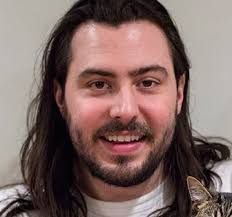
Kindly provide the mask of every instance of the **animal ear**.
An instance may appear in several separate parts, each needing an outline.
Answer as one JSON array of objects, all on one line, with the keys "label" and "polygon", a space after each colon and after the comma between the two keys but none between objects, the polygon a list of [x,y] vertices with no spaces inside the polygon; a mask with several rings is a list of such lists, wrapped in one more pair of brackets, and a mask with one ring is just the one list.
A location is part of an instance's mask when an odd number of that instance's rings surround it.
[{"label": "animal ear", "polygon": [[195,178],[190,176],[188,176],[187,179],[187,184],[190,196],[191,197],[191,201],[195,203],[196,202],[201,202],[210,201],[208,200],[212,199],[212,195],[209,192],[202,184],[202,183]]}]

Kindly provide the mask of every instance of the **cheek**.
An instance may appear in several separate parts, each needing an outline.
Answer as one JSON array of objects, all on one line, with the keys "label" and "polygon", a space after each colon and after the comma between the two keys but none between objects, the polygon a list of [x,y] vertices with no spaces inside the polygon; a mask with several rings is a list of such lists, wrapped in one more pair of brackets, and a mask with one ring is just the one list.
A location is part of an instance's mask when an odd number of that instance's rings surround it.
[{"label": "cheek", "polygon": [[101,103],[97,100],[92,99],[91,101],[86,98],[82,97],[80,95],[73,97],[69,97],[67,101],[66,101],[69,114],[71,118],[72,125],[73,125],[83,130],[83,134],[87,134],[91,135],[95,130],[99,128],[105,117],[106,111],[107,110],[106,105],[105,107],[103,103]]},{"label": "cheek", "polygon": [[154,130],[157,133],[161,133],[159,132],[166,130],[172,122],[175,116],[176,110],[176,104],[175,97],[171,98],[161,98],[163,99],[158,98],[151,100],[147,101],[147,103],[144,102],[143,107],[143,113],[146,117],[145,118],[150,125]]}]

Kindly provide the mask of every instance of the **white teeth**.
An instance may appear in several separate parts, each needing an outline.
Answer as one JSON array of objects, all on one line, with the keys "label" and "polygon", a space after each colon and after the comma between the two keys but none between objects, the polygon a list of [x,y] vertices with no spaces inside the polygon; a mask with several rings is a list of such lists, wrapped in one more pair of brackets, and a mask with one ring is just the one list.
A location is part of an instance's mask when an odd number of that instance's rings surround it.
[{"label": "white teeth", "polygon": [[118,136],[117,139],[119,142],[124,142],[124,138],[126,137],[123,136]]},{"label": "white teeth", "polygon": [[133,135],[130,139],[130,136],[125,136],[124,141],[129,142],[130,142],[131,138],[133,141]]},{"label": "white teeth", "polygon": [[138,141],[139,140],[139,136],[135,136],[135,140]]},{"label": "white teeth", "polygon": [[142,137],[131,135],[133,136],[128,136],[130,135],[125,136],[119,135],[121,136],[109,135],[111,136],[107,136],[106,139],[111,142],[113,141],[114,142],[130,142],[137,141]]},{"label": "white teeth", "polygon": [[113,137],[111,136],[109,136],[108,139],[109,141],[113,141]]}]

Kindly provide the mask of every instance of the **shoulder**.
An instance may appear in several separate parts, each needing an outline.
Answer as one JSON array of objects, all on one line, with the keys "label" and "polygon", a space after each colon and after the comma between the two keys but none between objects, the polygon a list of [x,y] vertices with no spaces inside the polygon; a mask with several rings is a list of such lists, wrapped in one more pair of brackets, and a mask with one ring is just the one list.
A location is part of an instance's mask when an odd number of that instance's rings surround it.
[{"label": "shoulder", "polygon": [[25,185],[21,184],[17,185],[13,185],[1,188],[0,191],[0,209],[1,209],[7,205],[9,203],[16,199],[21,195],[22,195],[27,192],[27,187]]},{"label": "shoulder", "polygon": [[[22,195],[23,195],[28,192],[28,189],[26,185],[20,184],[18,185],[13,185],[5,187],[0,189],[0,211],[3,209],[13,201],[21,197],[19,196]],[[37,211],[32,211],[27,214],[25,213],[19,216],[22,217],[38,217],[40,216]]]},{"label": "shoulder", "polygon": [[216,163],[212,169],[212,171],[219,175],[219,178],[220,176],[222,182],[220,186],[220,182],[216,181],[215,180],[215,184],[217,191],[222,192],[227,192],[232,193],[232,159],[228,160]]}]

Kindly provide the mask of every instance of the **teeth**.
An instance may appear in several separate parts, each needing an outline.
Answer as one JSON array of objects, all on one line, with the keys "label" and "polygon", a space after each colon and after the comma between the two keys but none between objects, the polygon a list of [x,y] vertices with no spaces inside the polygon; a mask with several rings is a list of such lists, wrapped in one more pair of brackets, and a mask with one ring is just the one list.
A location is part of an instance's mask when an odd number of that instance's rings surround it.
[{"label": "teeth", "polygon": [[133,141],[133,135],[130,139],[130,136],[125,136],[125,137],[124,141],[129,142],[130,142],[131,138]]},{"label": "teeth", "polygon": [[139,136],[134,136],[134,140],[138,141],[139,140]]},{"label": "teeth", "polygon": [[131,135],[133,136],[128,136],[130,135],[125,136],[119,135],[121,136],[109,135],[111,136],[107,136],[106,139],[111,142],[113,141],[114,142],[130,142],[137,141],[142,137]]},{"label": "teeth", "polygon": [[124,138],[126,138],[122,136],[118,136],[117,139],[119,142],[124,142]]},{"label": "teeth", "polygon": [[110,135],[107,139],[110,141],[113,141],[113,137],[111,136]]}]

